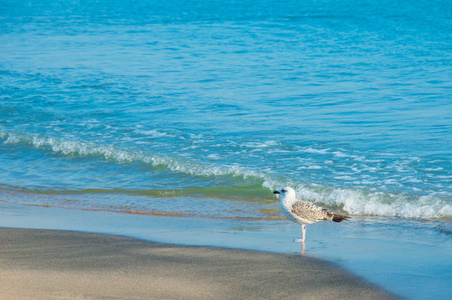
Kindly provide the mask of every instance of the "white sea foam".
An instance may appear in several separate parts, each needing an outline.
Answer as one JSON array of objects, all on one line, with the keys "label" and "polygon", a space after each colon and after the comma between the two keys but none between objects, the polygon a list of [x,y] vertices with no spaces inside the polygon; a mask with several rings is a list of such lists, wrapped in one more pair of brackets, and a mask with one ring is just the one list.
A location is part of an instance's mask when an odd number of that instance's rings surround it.
[{"label": "white sea foam", "polygon": [[134,162],[140,162],[151,165],[155,167],[162,167],[170,170],[176,173],[182,173],[197,176],[240,176],[246,178],[252,176],[258,178],[264,179],[265,175],[256,171],[244,169],[237,165],[225,166],[212,166],[185,159],[160,155],[155,155],[137,150],[132,150],[112,145],[105,145],[88,142],[76,141],[68,141],[56,138],[12,132],[0,128],[0,137],[5,140],[4,144],[14,144],[23,143],[38,148],[47,148],[56,153],[71,156],[99,156],[103,158],[121,163]]},{"label": "white sea foam", "polygon": [[314,188],[307,186],[297,186],[297,190],[298,198],[315,203],[325,204],[332,207],[340,207],[347,212],[353,215],[368,215],[394,217],[430,219],[433,218],[450,218],[452,215],[452,205],[440,198],[433,196],[422,196],[416,197],[403,194],[385,194],[381,192],[366,192],[362,190],[346,189],[339,188],[333,189],[327,187],[319,188]]},{"label": "white sea foam", "polygon": [[167,136],[167,133],[158,131],[159,130],[136,130],[136,132],[150,137],[153,138],[158,138],[162,137]]},{"label": "white sea foam", "polygon": [[250,148],[266,148],[274,146],[279,145],[279,142],[275,141],[266,141],[264,142],[248,142],[242,145],[245,147]]},{"label": "white sea foam", "polygon": [[426,168],[425,171],[434,172],[440,171],[444,169],[442,167],[438,167],[436,168]]},{"label": "white sea foam", "polygon": [[[452,206],[447,200],[447,195],[415,195],[383,193],[376,190],[371,181],[360,180],[357,184],[368,184],[370,192],[362,189],[341,188],[310,184],[299,184],[292,179],[279,176],[272,173],[268,170],[252,170],[242,167],[237,164],[227,165],[212,165],[205,162],[198,162],[185,158],[171,157],[163,155],[155,155],[141,151],[128,149],[112,145],[105,145],[79,141],[69,141],[56,138],[12,132],[0,128],[0,136],[5,144],[25,144],[33,147],[45,149],[68,156],[96,156],[121,163],[134,162],[141,162],[157,168],[162,168],[175,173],[181,173],[196,176],[211,176],[215,177],[234,176],[240,177],[245,179],[250,178],[261,181],[264,188],[275,189],[285,185],[292,185],[297,191],[298,197],[305,200],[335,208],[340,208],[353,215],[368,215],[410,218],[452,218]],[[384,183],[390,185],[401,185],[389,177]],[[352,174],[343,174],[337,178],[344,179],[351,179]],[[210,155],[210,159],[218,159],[216,155]],[[314,170],[322,166],[310,165]]]},{"label": "white sea foam", "polygon": [[[306,184],[297,184],[292,182],[288,182],[273,186],[272,188],[277,188],[286,185],[292,185],[296,190],[298,198],[307,201],[328,207],[337,209],[341,209],[352,215],[364,215],[394,217],[409,218],[431,219],[440,218],[452,218],[452,206],[448,199],[448,193],[441,195],[433,193],[424,196],[399,193],[384,193],[375,188],[375,182],[369,181],[361,180],[353,183],[357,186],[364,185],[370,187],[366,190],[362,189],[342,188],[336,187],[334,188],[320,185]],[[334,178],[342,180],[350,180],[354,178],[344,173],[343,175]],[[384,184],[402,186],[396,181],[391,179],[387,179]]]},{"label": "white sea foam", "polygon": [[300,150],[302,151],[302,152],[315,154],[319,154],[324,155],[329,153],[329,149],[317,149],[310,147],[306,147]]},{"label": "white sea foam", "polygon": [[339,151],[336,151],[332,153],[337,157],[343,157],[341,158],[345,157],[348,157],[348,155],[344,154],[345,153]]},{"label": "white sea foam", "polygon": [[297,168],[297,170],[318,170],[323,169],[322,166],[314,165],[311,165],[307,166],[302,166]]}]

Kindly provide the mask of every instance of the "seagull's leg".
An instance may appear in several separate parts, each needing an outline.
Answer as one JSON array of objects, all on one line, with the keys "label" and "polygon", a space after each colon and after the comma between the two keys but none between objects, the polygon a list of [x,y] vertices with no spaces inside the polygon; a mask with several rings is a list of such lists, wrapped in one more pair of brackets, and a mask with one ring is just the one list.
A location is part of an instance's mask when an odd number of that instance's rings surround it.
[{"label": "seagull's leg", "polygon": [[303,244],[306,240],[306,227],[303,223],[302,228],[302,236]]},{"label": "seagull's leg", "polygon": [[302,227],[302,239],[295,239],[294,242],[300,242],[304,244],[305,242],[306,228],[304,224],[300,227]]}]

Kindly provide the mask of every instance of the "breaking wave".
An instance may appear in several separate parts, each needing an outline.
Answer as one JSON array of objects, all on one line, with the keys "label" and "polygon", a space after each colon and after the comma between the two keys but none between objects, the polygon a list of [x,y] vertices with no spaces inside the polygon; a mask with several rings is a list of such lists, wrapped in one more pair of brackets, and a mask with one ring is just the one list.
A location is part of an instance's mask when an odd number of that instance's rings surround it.
[{"label": "breaking wave", "polygon": [[4,144],[22,144],[29,145],[36,148],[47,149],[55,153],[59,153],[68,156],[95,156],[120,163],[140,162],[157,168],[170,170],[171,172],[197,176],[237,176],[245,178],[252,177],[264,181],[265,175],[253,170],[247,170],[237,165],[225,166],[216,166],[206,165],[185,159],[160,155],[155,155],[138,150],[132,150],[112,145],[104,145],[90,142],[74,141],[66,141],[61,139],[36,135],[31,135],[14,132],[9,132],[0,128],[0,138],[4,140]]},{"label": "breaking wave", "polygon": [[345,211],[353,215],[381,216],[407,218],[430,219],[443,219],[452,217],[452,205],[445,199],[433,196],[423,196],[404,194],[388,194],[380,192],[369,192],[358,189],[352,189],[334,188],[314,186],[298,186],[296,190],[299,198],[327,206]]},{"label": "breaking wave", "polygon": [[[433,195],[392,194],[375,191],[318,185],[297,182],[280,174],[273,174],[268,171],[250,170],[237,165],[210,165],[181,158],[162,155],[155,155],[138,150],[132,150],[112,145],[107,145],[78,141],[70,141],[54,138],[8,131],[0,128],[0,137],[5,145],[21,144],[50,151],[66,156],[92,156],[120,163],[139,162],[157,169],[198,177],[207,177],[215,179],[226,177],[232,177],[237,184],[231,188],[190,188],[183,190],[164,191],[151,190],[147,191],[107,190],[86,190],[67,192],[65,193],[123,193],[154,197],[178,197],[191,196],[195,194],[236,201],[255,202],[265,199],[266,203],[273,201],[276,206],[276,200],[270,192],[282,186],[290,185],[296,189],[298,198],[354,215],[362,215],[426,219],[450,219],[452,215],[452,206],[449,199],[443,198]],[[246,178],[247,183],[240,186],[240,182]],[[36,193],[40,191],[30,191]]]}]

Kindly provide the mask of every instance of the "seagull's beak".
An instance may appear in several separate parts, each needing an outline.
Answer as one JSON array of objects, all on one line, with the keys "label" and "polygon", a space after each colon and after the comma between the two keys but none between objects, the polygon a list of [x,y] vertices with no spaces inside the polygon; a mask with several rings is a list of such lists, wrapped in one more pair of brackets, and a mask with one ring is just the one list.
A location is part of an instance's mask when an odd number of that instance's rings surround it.
[{"label": "seagull's beak", "polygon": [[278,191],[274,191],[273,194],[280,194],[280,192]]}]

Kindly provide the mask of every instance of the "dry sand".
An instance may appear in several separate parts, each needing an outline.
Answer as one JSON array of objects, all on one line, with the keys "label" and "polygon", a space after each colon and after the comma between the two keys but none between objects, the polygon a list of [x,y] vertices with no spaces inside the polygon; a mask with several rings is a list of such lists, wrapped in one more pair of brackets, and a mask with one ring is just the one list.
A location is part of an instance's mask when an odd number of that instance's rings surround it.
[{"label": "dry sand", "polygon": [[203,247],[191,247],[154,243],[123,237],[78,232],[0,228],[0,299],[395,299],[396,297],[332,264],[301,255],[285,255],[251,251]]}]

